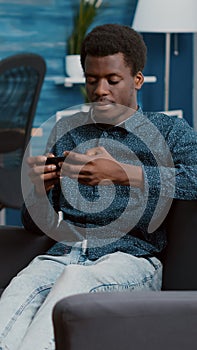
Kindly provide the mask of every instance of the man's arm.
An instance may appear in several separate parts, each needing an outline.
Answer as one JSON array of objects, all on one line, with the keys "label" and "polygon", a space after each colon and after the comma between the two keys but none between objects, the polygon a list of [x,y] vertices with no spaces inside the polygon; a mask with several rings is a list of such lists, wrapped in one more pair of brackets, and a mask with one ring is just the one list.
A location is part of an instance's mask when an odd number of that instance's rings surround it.
[{"label": "man's arm", "polygon": [[[173,166],[164,167],[160,166],[158,167],[144,166],[144,171],[145,185],[147,182],[151,193],[162,191],[164,196],[172,197],[178,199],[186,199],[188,200],[197,198],[197,132],[191,127],[188,124],[184,119],[176,118],[174,124],[166,139],[166,142],[170,150],[173,162]],[[163,183],[163,190],[161,187],[161,178]]]},{"label": "man's arm", "polygon": [[55,166],[45,165],[46,157],[44,156],[40,156],[36,157],[29,157],[28,162],[30,169],[29,175],[32,181],[33,188],[26,200],[22,210],[22,221],[25,228],[32,231],[39,233],[43,232],[54,240],[59,241],[76,242],[84,239],[84,231],[79,227],[74,226],[65,220],[60,220],[59,215],[60,206],[59,201],[60,190],[59,181],[59,172]]}]

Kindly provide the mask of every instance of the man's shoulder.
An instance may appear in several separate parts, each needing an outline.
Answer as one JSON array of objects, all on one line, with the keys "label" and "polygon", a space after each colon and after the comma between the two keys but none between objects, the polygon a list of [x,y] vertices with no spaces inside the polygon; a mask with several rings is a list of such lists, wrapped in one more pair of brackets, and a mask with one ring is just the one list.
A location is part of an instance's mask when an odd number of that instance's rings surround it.
[{"label": "man's shoulder", "polygon": [[172,115],[168,115],[167,113],[161,112],[154,112],[150,111],[152,112],[144,112],[144,114],[151,122],[161,124],[159,123],[163,123],[171,125],[175,123],[177,118],[176,116]]},{"label": "man's shoulder", "polygon": [[183,124],[184,125],[188,123],[184,120],[173,115],[167,115],[166,113],[160,112],[144,112],[144,114],[149,121],[153,124],[163,133],[169,133],[172,129],[176,128],[178,130],[183,128]]}]

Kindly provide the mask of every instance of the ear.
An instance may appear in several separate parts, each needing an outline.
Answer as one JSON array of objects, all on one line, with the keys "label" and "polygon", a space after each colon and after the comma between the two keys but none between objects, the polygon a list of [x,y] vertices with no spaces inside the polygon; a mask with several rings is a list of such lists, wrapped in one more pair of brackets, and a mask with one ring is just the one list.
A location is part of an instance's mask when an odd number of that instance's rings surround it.
[{"label": "ear", "polygon": [[144,77],[141,71],[138,71],[136,75],[134,77],[135,88],[136,90],[140,90],[144,82]]}]

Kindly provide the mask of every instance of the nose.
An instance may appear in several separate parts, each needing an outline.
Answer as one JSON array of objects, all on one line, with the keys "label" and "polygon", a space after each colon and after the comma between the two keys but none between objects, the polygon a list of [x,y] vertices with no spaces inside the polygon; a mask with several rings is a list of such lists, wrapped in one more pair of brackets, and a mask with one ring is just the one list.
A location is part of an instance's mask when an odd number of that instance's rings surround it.
[{"label": "nose", "polygon": [[95,93],[95,95],[99,96],[99,97],[108,95],[109,93],[109,85],[106,79],[100,79],[97,83],[94,93]]}]

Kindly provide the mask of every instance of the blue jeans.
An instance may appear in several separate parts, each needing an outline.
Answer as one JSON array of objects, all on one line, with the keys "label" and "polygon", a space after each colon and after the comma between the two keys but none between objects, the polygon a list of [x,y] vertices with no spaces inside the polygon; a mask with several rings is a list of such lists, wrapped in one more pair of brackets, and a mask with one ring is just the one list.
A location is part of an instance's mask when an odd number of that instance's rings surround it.
[{"label": "blue jeans", "polygon": [[55,350],[52,319],[52,311],[55,304],[61,299],[67,296],[79,293],[90,292],[90,293],[108,291],[122,291],[145,290],[161,290],[162,266],[160,262],[157,258],[138,258],[126,253],[118,252],[104,256],[95,261],[88,260],[82,250],[81,243],[76,243],[69,254],[62,256],[58,256],[44,255],[36,257],[31,263],[14,278],[4,292],[0,300],[0,350]]}]

